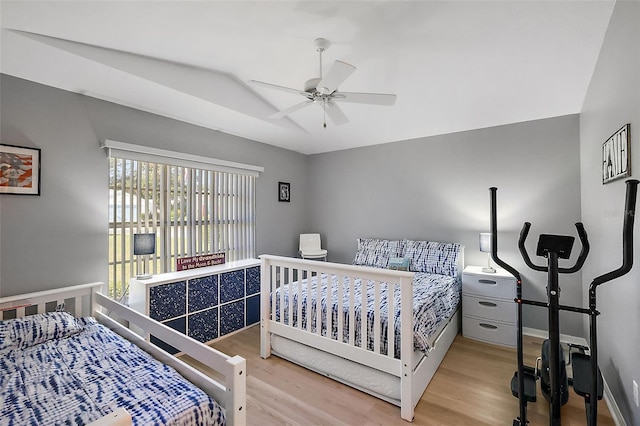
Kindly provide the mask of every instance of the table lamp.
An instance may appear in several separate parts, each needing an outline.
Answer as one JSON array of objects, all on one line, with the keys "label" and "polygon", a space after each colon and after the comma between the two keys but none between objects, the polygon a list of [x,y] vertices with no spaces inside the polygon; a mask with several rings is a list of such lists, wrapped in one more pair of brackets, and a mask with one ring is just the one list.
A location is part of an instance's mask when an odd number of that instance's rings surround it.
[{"label": "table lamp", "polygon": [[145,256],[143,259],[143,274],[139,274],[135,277],[138,279],[150,279],[152,276],[152,274],[146,274],[146,267],[147,255],[151,255],[155,253],[156,239],[156,233],[146,233],[142,234],[134,234],[134,255],[139,256]]},{"label": "table lamp", "polygon": [[491,233],[479,233],[479,248],[481,252],[487,252],[488,258],[487,263],[487,267],[482,267],[482,272],[489,273],[496,273],[496,269],[491,266]]}]

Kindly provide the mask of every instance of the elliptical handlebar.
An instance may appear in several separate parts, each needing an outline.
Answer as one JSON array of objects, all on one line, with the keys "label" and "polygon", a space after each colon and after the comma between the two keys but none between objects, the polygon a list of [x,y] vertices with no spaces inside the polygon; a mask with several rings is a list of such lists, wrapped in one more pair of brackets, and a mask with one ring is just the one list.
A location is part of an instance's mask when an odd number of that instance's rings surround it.
[{"label": "elliptical handlebar", "polygon": [[633,265],[633,232],[635,212],[636,206],[637,188],[640,181],[634,179],[626,180],[626,191],[625,208],[623,228],[623,263],[621,267],[615,270],[596,277],[592,282],[590,286],[590,292],[594,292],[597,286],[622,276],[629,272]]},{"label": "elliptical handlebar", "polygon": [[[588,255],[590,248],[585,228],[581,222],[574,223],[575,224],[582,247],[581,251],[574,265],[569,268],[558,268],[558,273],[574,273],[581,269]],[[518,246],[521,254],[527,266],[534,270],[544,272],[548,272],[548,267],[536,265],[531,261],[525,246],[525,242],[532,224],[526,221],[523,225],[518,242]]]},{"label": "elliptical handlebar", "polygon": [[548,268],[544,266],[539,266],[534,264],[531,260],[525,247],[525,242],[529,232],[531,226],[531,222],[525,222],[521,230],[520,235],[518,242],[518,247],[523,258],[527,266],[532,269],[538,271],[547,272]]},{"label": "elliptical handlebar", "polygon": [[490,210],[491,250],[491,256],[495,263],[512,274],[516,279],[516,291],[517,313],[518,320],[517,333],[517,362],[518,366],[517,373],[517,392],[519,403],[519,417],[513,420],[513,426],[525,426],[529,423],[527,419],[527,403],[525,395],[525,372],[523,352],[522,313],[522,281],[520,273],[513,267],[508,264],[498,257],[497,218],[497,187],[490,187]]},{"label": "elliptical handlebar", "polygon": [[495,263],[512,274],[516,278],[518,283],[521,283],[521,277],[519,272],[514,268],[498,257],[497,250],[498,252],[497,233],[497,187],[490,187],[490,199],[491,205],[490,212],[491,216],[490,221],[491,235],[492,239],[491,244],[491,256]]},{"label": "elliptical handlebar", "polygon": [[590,246],[586,232],[586,231],[582,222],[577,222],[575,225],[581,242],[582,248],[577,260],[574,266],[570,268],[560,268],[557,270],[561,273],[572,273],[576,272],[581,269],[585,262],[590,249]]},{"label": "elliptical handlebar", "polygon": [[639,181],[634,179],[626,180],[625,214],[623,225],[623,262],[621,267],[617,269],[594,278],[589,288],[589,308],[591,311],[589,332],[590,330],[591,370],[591,380],[590,384],[588,420],[589,424],[596,424],[598,407],[597,401],[598,391],[598,376],[599,372],[598,365],[597,324],[597,317],[598,313],[596,303],[596,292],[597,286],[627,274],[631,269],[633,265],[633,232],[636,203],[637,189]]}]

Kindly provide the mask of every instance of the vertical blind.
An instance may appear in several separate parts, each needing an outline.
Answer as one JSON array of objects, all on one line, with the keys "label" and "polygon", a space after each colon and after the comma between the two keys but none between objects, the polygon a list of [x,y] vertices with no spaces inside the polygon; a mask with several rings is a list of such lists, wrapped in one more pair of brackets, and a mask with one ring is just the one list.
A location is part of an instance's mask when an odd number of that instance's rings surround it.
[{"label": "vertical blind", "polygon": [[[148,156],[163,163],[129,158],[126,151],[110,149],[109,201],[109,293],[111,297],[122,300],[127,297],[128,279],[144,270],[153,274],[176,271],[177,258],[214,253],[224,253],[227,261],[256,257],[255,238],[255,188],[257,173],[229,170],[221,171],[200,162],[193,162],[194,167],[189,167],[186,161],[175,161],[181,165],[171,165],[166,157]],[[137,233],[156,233],[156,251],[146,259],[133,255],[133,236]]]}]

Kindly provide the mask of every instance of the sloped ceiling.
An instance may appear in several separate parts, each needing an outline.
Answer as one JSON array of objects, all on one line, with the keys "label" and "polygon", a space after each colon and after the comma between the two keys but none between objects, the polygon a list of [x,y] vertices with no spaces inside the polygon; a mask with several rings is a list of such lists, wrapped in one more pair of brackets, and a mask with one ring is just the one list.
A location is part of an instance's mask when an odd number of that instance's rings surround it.
[{"label": "sloped ceiling", "polygon": [[[563,115],[580,112],[615,1],[543,1],[212,1],[196,2],[162,1],[117,2],[1,1],[0,69],[2,73],[132,107],[307,154],[318,153]],[[297,95],[248,84],[253,79],[301,90],[309,78],[318,77],[319,67],[314,41],[321,36],[332,43],[322,57],[325,71],[336,59],[355,65],[356,71],[338,88],[342,91],[397,94],[395,106],[339,104],[350,122],[336,127],[328,118],[324,129],[322,108],[313,105],[276,120],[270,116],[305,99]]]}]

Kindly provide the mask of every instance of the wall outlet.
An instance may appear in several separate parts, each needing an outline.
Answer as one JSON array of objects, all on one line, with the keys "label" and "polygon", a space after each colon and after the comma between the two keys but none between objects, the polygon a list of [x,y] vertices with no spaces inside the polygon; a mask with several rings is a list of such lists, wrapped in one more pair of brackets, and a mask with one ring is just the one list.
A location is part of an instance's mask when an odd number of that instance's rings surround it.
[{"label": "wall outlet", "polygon": [[636,380],[633,380],[633,394],[635,405],[638,407],[640,407],[639,393],[638,384]]}]

